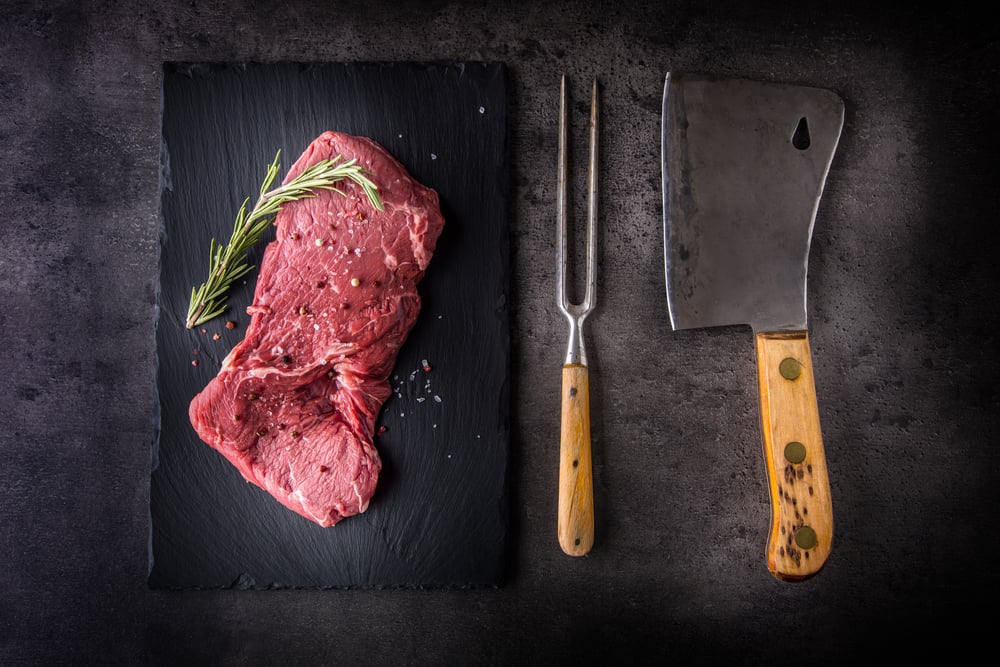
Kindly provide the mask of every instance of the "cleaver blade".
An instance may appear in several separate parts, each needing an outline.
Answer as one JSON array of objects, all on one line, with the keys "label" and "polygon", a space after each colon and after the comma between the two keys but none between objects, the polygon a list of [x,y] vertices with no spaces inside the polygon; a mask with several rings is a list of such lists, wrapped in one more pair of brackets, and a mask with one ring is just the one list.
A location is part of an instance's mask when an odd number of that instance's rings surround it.
[{"label": "cleaver blade", "polygon": [[833,535],[833,516],[828,472],[820,425],[808,334],[806,300],[807,267],[813,224],[844,122],[844,102],[832,91],[805,86],[667,73],[662,106],[662,162],[666,288],[671,324],[675,330],[730,325],[750,325],[755,336],[762,435],[771,503],[771,525],[766,551],[768,568],[777,579],[800,582],[819,572],[829,557]]}]

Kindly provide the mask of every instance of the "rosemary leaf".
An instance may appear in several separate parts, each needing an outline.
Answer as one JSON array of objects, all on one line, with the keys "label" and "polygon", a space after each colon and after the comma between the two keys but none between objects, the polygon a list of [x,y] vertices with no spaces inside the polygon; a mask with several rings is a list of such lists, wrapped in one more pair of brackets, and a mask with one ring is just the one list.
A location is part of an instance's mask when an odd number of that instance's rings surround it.
[{"label": "rosemary leaf", "polygon": [[210,242],[208,279],[197,288],[193,287],[185,325],[189,330],[222,314],[227,310],[226,296],[233,282],[246,275],[254,268],[245,263],[246,255],[271,224],[283,204],[316,196],[318,190],[329,190],[345,195],[336,185],[345,178],[359,185],[377,210],[384,210],[377,186],[368,178],[369,174],[353,159],[343,163],[341,155],[318,162],[287,183],[272,189],[279,171],[280,149],[269,166],[259,191],[259,198],[251,210],[246,211],[251,199],[245,199],[238,212],[228,244],[224,246],[214,238]]}]

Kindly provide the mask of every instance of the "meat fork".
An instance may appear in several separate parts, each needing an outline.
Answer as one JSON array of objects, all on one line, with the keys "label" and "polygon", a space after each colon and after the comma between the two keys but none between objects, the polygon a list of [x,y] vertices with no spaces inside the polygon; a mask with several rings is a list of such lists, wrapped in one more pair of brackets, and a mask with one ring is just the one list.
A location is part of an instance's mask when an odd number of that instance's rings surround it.
[{"label": "meat fork", "polygon": [[573,556],[582,556],[590,552],[594,539],[594,512],[590,421],[589,376],[583,333],[583,321],[593,310],[596,299],[596,248],[598,112],[597,81],[593,81],[589,130],[590,147],[588,179],[588,203],[586,259],[586,287],[583,301],[578,304],[571,303],[567,291],[568,238],[567,231],[567,103],[566,80],[564,75],[561,80],[557,186],[557,260],[558,306],[569,322],[570,330],[566,356],[562,373],[561,423],[557,538],[564,553]]}]

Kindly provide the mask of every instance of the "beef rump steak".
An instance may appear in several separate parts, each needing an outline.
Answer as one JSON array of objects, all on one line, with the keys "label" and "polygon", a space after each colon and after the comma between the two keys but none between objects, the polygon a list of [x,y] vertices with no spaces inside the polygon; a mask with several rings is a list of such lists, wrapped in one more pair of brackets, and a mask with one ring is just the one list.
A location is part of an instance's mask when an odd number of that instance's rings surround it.
[{"label": "beef rump steak", "polygon": [[189,418],[199,437],[229,460],[248,481],[262,487],[288,508],[325,527],[365,510],[375,490],[382,463],[372,441],[377,415],[391,392],[388,377],[422,306],[417,287],[429,263],[444,224],[437,192],[415,181],[395,158],[372,140],[328,131],[313,141],[288,172],[285,183],[321,159],[357,159],[378,186],[385,211],[374,209],[360,186],[346,180],[339,185],[344,194],[321,190],[316,197],[284,204],[276,219],[276,239],[267,246],[261,263],[245,338],[228,353],[217,376],[190,402]]}]

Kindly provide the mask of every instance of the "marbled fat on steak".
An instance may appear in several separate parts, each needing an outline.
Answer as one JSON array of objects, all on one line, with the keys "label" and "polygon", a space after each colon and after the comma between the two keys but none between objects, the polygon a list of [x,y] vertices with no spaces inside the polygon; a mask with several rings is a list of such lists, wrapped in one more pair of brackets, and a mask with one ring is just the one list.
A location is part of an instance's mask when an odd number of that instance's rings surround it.
[{"label": "marbled fat on steak", "polygon": [[373,140],[328,131],[315,139],[288,172],[285,183],[319,160],[341,156],[345,161],[357,158],[379,188],[385,211],[374,209],[361,187],[345,179],[339,186],[346,195],[322,190],[317,197],[284,204],[276,219],[276,240],[269,244],[261,261],[246,337],[231,350],[216,377],[190,402],[189,417],[199,437],[233,463],[247,480],[266,490],[285,506],[324,527],[365,510],[374,493],[382,463],[372,441],[377,415],[391,392],[388,377],[422,306],[417,290],[444,224],[436,191],[416,182],[399,162]]}]

